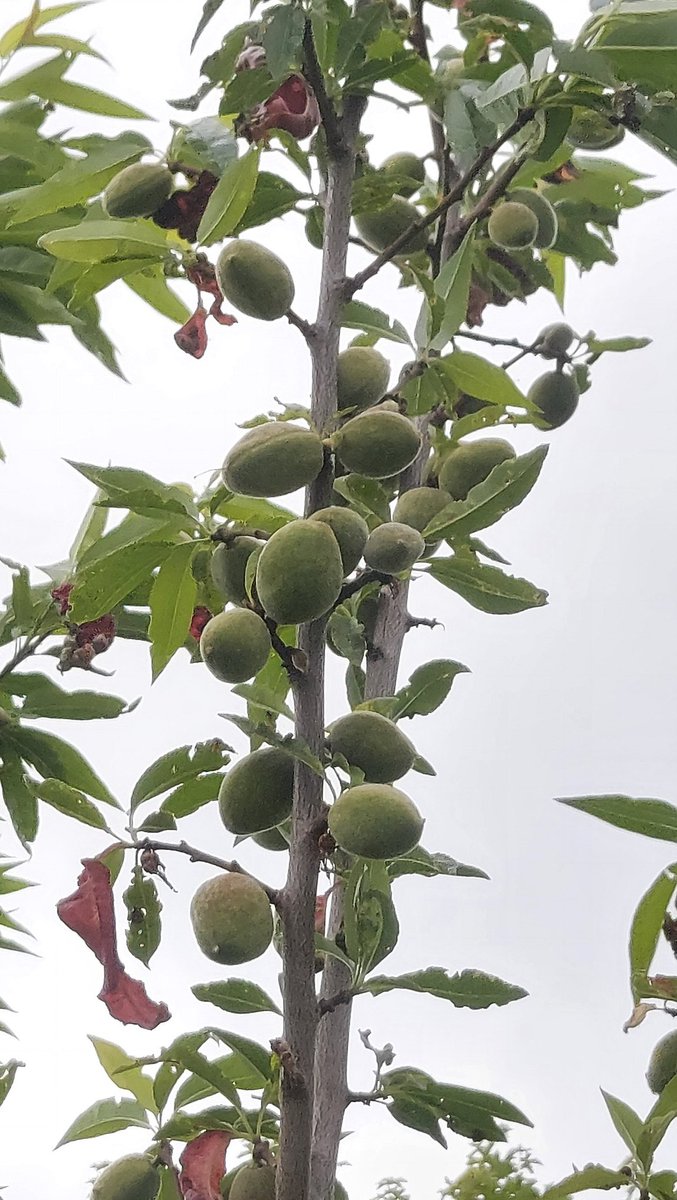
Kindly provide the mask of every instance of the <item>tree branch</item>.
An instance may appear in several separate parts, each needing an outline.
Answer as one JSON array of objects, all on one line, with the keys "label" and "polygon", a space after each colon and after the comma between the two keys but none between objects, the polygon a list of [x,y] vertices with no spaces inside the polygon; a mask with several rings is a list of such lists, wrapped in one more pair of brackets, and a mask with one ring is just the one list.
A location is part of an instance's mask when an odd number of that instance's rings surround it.
[{"label": "tree branch", "polygon": [[318,58],[314,41],[311,20],[306,20],[303,39],[304,65],[304,74],[314,91],[320,112],[328,149],[334,157],[343,157],[348,149],[345,138],[334,104],[327,92],[323,73]]},{"label": "tree branch", "polygon": [[163,852],[174,852],[188,856],[191,862],[198,862],[213,866],[227,872],[241,874],[253,880],[263,889],[271,903],[277,907],[279,902],[280,893],[254,876],[234,860],[224,860],[190,845],[184,841],[177,843],[146,838],[134,841],[120,841],[107,848],[104,854],[116,849],[142,851],[147,850],[158,853]]},{"label": "tree branch", "polygon": [[300,331],[309,345],[315,335],[315,329],[312,324],[300,316],[291,309],[285,314],[289,323]]},{"label": "tree branch", "polygon": [[19,665],[34,654],[37,649],[50,634],[44,633],[39,635],[29,636],[22,647],[17,650],[13,656],[0,671],[0,680],[8,675]]},{"label": "tree branch", "polygon": [[[454,204],[462,199],[467,187],[471,184],[499,150],[534,117],[534,108],[526,108],[520,112],[508,129],[488,147],[483,148],[473,164],[443,198],[435,208],[415,221],[389,246],[374,258],[370,264],[359,273],[345,281],[343,298],[346,303],[371,279],[406,246],[413,235],[432,226]],[[449,256],[458,247],[474,222],[484,216],[507,187],[523,163],[523,155],[518,155],[514,162],[499,172],[487,191],[470,212],[457,223],[449,250]]]}]

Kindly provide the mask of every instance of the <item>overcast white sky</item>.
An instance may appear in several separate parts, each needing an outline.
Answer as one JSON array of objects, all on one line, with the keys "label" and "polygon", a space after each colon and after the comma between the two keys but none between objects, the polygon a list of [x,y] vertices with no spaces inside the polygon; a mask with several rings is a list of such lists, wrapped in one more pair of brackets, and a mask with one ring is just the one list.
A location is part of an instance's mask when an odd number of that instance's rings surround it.
[{"label": "overcast white sky", "polygon": [[[406,727],[439,776],[412,776],[411,792],[426,817],[425,845],[487,869],[492,880],[401,881],[398,886],[403,935],[386,969],[393,974],[429,964],[481,968],[528,988],[529,999],[484,1013],[458,1012],[437,999],[389,996],[356,1004],[355,1028],[372,1028],[375,1044],[394,1043],[398,1065],[415,1064],[442,1079],[503,1093],[530,1115],[536,1128],[514,1134],[541,1158],[544,1183],[590,1160],[616,1165],[623,1150],[603,1107],[600,1085],[645,1113],[652,1102],[643,1075],[652,1045],[670,1026],[659,1013],[629,1036],[621,1031],[630,1010],[626,947],[630,918],[640,896],[671,856],[670,847],[619,832],[553,804],[553,796],[616,791],[674,800],[677,759],[674,725],[677,659],[674,631],[677,410],[674,377],[677,200],[671,195],[626,217],[617,241],[621,265],[568,281],[567,317],[579,331],[652,336],[649,350],[601,361],[574,420],[555,433],[543,476],[528,502],[491,531],[490,540],[521,573],[551,592],[547,609],[506,618],[484,616],[426,581],[414,587],[412,609],[444,621],[444,630],[416,630],[407,640],[401,678],[424,658],[453,657],[471,666],[439,713]],[[24,409],[2,408],[0,433],[9,461],[0,473],[2,553],[34,565],[62,558],[92,491],[63,458],[141,467],[166,480],[193,480],[218,466],[238,434],[235,424],[281,400],[306,403],[309,372],[302,341],[284,322],[264,326],[243,318],[234,329],[215,328],[206,358],[197,363],[174,348],[171,323],[153,315],[121,284],[104,297],[107,326],[119,347],[129,386],[109,375],[57,329],[45,346],[3,338],[8,368],[25,395]],[[188,921],[188,900],[208,870],[172,860],[168,866],[179,895],[163,893],[166,934],[146,981],[150,996],[167,1001],[175,1017],[153,1034],[117,1026],[97,999],[101,971],[80,942],[57,922],[53,903],[73,888],[80,857],[102,849],[106,839],[45,810],[33,861],[24,871],[41,885],[18,898],[19,916],[36,932],[41,958],[2,955],[0,994],[17,1008],[18,1045],[4,1039],[0,1057],[20,1056],[27,1064],[0,1115],[0,1178],[10,1200],[31,1200],[48,1189],[52,1200],[85,1197],[92,1164],[144,1146],[143,1134],[127,1133],[51,1150],[78,1112],[113,1091],[84,1035],[90,1032],[147,1055],[186,1029],[219,1023],[265,1042],[278,1031],[272,1016],[231,1018],[194,1000],[188,986],[218,977],[194,945]],[[174,746],[232,732],[216,714],[234,705],[217,682],[180,654],[151,691],[147,652],[120,642],[107,658],[108,690],[144,701],[132,715],[101,726],[53,722],[54,731],[77,741],[122,800],[145,765]],[[200,58],[186,52],[202,4],[107,0],[69,20],[79,36],[91,35],[115,68],[78,66],[74,76],[122,96],[166,122],[165,98],[194,90]],[[427,1198],[462,1165],[468,1144],[452,1138],[448,1153],[393,1122],[384,1112],[357,1110],[348,1113],[340,1174],[353,1200],[368,1200],[383,1175],[405,1176],[416,1200]],[[253,235],[283,252],[297,279],[297,311],[312,316],[319,255],[306,246],[299,217]],[[402,147],[428,149],[423,126],[380,104],[368,118],[376,159]],[[542,298],[490,314],[486,331],[529,338],[558,315],[553,299]],[[414,305],[386,269],[364,297],[409,321]],[[214,811],[185,821],[184,837],[227,855],[231,846]],[[655,186],[674,188],[675,172],[667,163],[627,138],[622,156],[654,176]],[[562,34],[574,33],[587,12],[586,3],[545,3]],[[246,847],[241,860],[273,882],[282,880],[283,858]],[[353,1087],[368,1087],[372,1064],[355,1035],[350,1067]],[[240,1],[227,5],[200,47],[206,54],[229,23],[247,16]],[[274,991],[279,963],[272,950],[246,973]],[[2,0],[2,27],[25,14],[27,4]],[[672,1133],[658,1159],[673,1167],[677,1136]],[[330,698],[332,716],[345,707],[336,675]],[[544,437],[523,431],[514,443],[524,451]],[[159,148],[167,143],[163,124],[148,129]],[[537,372],[529,364],[515,376],[525,386]],[[661,948],[661,968],[671,973],[670,955]],[[68,676],[68,687],[91,682]],[[73,117],[77,129],[96,123]]]}]

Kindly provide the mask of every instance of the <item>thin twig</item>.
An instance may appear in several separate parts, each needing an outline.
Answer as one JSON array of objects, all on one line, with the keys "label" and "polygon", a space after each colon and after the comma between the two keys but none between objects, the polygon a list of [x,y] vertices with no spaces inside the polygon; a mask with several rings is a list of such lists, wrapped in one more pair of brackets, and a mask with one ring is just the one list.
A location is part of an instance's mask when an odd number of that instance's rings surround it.
[{"label": "thin twig", "polygon": [[349,581],[344,585],[334,606],[336,608],[352,595],[359,591],[367,585],[374,582],[378,582],[382,584],[389,584],[394,576],[374,570],[364,570],[359,572],[354,580]]},{"label": "thin twig", "polygon": [[415,617],[408,613],[406,618],[407,630],[414,628],[421,627],[427,627],[431,629],[438,627],[444,628],[443,623],[434,618]]},{"label": "thin twig", "polygon": [[[344,282],[344,301],[348,301],[388,263],[404,249],[415,234],[430,227],[455,203],[461,200],[466,190],[496,153],[522,129],[534,116],[533,107],[522,110],[506,131],[489,146],[482,149],[475,161],[435,208],[415,221],[365,268]],[[506,189],[523,164],[524,157],[521,153],[513,162],[499,172],[483,196],[469,213],[458,222],[449,251],[450,255],[459,246],[471,226],[489,212],[495,202]]]},{"label": "thin twig", "polygon": [[235,861],[228,861],[212,855],[188,844],[184,840],[179,843],[144,838],[137,841],[119,841],[105,851],[105,855],[115,849],[151,850],[157,852],[176,852],[187,856],[191,862],[197,862],[213,866],[227,872],[243,875],[253,880],[262,888],[273,905],[277,905],[279,897],[279,891],[264,883],[242,867]]},{"label": "thin twig", "polygon": [[285,315],[290,324],[297,328],[302,334],[306,341],[310,343],[315,335],[315,326],[301,317],[290,308]]},{"label": "thin twig", "polygon": [[454,337],[462,337],[487,344],[496,347],[511,347],[529,353],[535,349],[535,343],[527,345],[514,338],[508,339],[477,333],[474,331],[458,330]]},{"label": "thin twig", "polygon": [[345,137],[333,101],[326,91],[324,75],[318,58],[313,36],[311,20],[306,20],[303,39],[304,65],[304,73],[314,92],[320,112],[328,148],[334,157],[344,157],[348,149]]},{"label": "thin twig", "polygon": [[0,671],[0,680],[8,675],[19,665],[34,654],[37,649],[49,635],[48,632],[31,637],[29,636],[23,646],[15,652],[14,656],[10,659]]},{"label": "thin twig", "polygon": [[351,1003],[355,992],[348,988],[334,994],[334,996],[318,1000],[318,1013],[320,1017],[335,1011],[339,1006]]},{"label": "thin twig", "polygon": [[282,640],[277,632],[277,623],[262,612],[261,613],[270,635],[273,648],[281,660],[291,681],[297,680],[303,677],[306,672],[299,668],[297,656],[302,653],[297,647],[289,646]]}]

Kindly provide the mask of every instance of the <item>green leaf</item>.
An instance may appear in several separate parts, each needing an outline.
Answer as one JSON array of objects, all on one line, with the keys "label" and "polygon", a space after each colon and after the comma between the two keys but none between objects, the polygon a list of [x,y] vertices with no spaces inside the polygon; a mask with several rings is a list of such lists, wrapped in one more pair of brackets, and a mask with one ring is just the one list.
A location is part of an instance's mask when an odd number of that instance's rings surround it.
[{"label": "green leaf", "polygon": [[638,1138],[642,1127],[642,1120],[626,1102],[600,1089],[615,1128],[625,1143],[631,1154],[635,1155]]},{"label": "green leaf", "polygon": [[15,832],[26,850],[35,839],[38,828],[38,810],[37,799],[26,781],[20,756],[11,746],[3,742],[1,755],[2,761],[0,768],[0,787],[10,820]]},{"label": "green leaf", "polygon": [[164,274],[162,263],[151,266],[146,266],[140,271],[125,275],[124,281],[126,285],[146,303],[158,313],[179,324],[184,324],[190,317],[191,311],[170,287]]},{"label": "green leaf", "polygon": [[0,366],[0,398],[5,400],[17,407],[21,405],[21,398],[20,394],[7,375],[1,363]]},{"label": "green leaf", "polygon": [[407,1127],[426,1134],[446,1150],[447,1142],[440,1130],[439,1123],[439,1117],[433,1107],[426,1102],[425,1098],[406,1094],[398,1097],[387,1105],[387,1110],[394,1119]]},{"label": "green leaf", "polygon": [[452,558],[439,558],[431,562],[427,570],[436,580],[457,593],[470,604],[481,611],[494,614],[509,614],[521,612],[527,609],[543,606],[547,601],[547,592],[537,588],[527,580],[507,575],[498,568],[481,564],[474,560],[457,555]]},{"label": "green leaf", "polygon": [[263,44],[266,54],[266,63],[274,79],[281,79],[299,62],[305,25],[305,13],[295,6],[282,4],[268,11],[270,15],[263,36]]},{"label": "green leaf", "polygon": [[652,1173],[650,1177],[647,1185],[649,1193],[658,1200],[673,1200],[677,1186],[677,1172],[669,1170]]},{"label": "green leaf", "polygon": [[160,812],[165,813],[177,819],[190,815],[204,805],[217,799],[223,775],[222,773],[214,773],[186,781],[169,794],[160,807]]},{"label": "green leaf", "polygon": [[141,515],[155,516],[154,510],[164,513],[185,514],[194,523],[197,518],[197,510],[192,498],[179,486],[166,484],[146,472],[127,467],[100,467],[90,464],[67,460],[71,466],[106,494],[111,507],[136,508],[142,510]]},{"label": "green leaf", "polygon": [[222,1042],[242,1057],[251,1068],[258,1073],[261,1080],[261,1085],[272,1078],[271,1054],[270,1050],[251,1040],[240,1035],[219,1029],[215,1029],[211,1032]]},{"label": "green leaf", "polygon": [[661,1143],[668,1129],[677,1116],[677,1078],[672,1078],[664,1088],[649,1113],[641,1128],[637,1138],[637,1148],[636,1152],[638,1160],[646,1170],[650,1169],[655,1152]]},{"label": "green leaf", "polygon": [[420,846],[416,846],[412,851],[391,861],[388,865],[388,874],[392,880],[404,875],[416,874],[427,877],[444,876],[450,876],[489,879],[489,877],[482,869],[459,862],[443,853],[430,853]]},{"label": "green leaf", "polygon": [[80,1140],[96,1137],[115,1132],[129,1127],[148,1128],[149,1124],[144,1108],[135,1100],[109,1098],[93,1104],[72,1123],[55,1148]]},{"label": "green leaf", "polygon": [[35,30],[50,22],[86,6],[85,0],[77,0],[77,2],[64,3],[40,11],[38,6],[34,3],[30,14],[7,30],[0,40],[0,58],[8,57],[17,49],[24,44],[24,39],[33,34]]},{"label": "green leaf", "polygon": [[91,797],[116,808],[121,807],[98,776],[76,748],[55,735],[44,731],[22,727],[11,730],[10,739],[22,758],[32,765],[44,779],[57,779],[73,788],[84,792]]},{"label": "green leaf", "polygon": [[2,683],[3,688],[9,695],[26,697],[20,712],[22,719],[38,719],[43,718],[77,720],[110,719],[117,717],[127,709],[127,702],[118,697],[91,691],[68,692],[61,688],[47,676],[39,673],[13,673],[4,677]]},{"label": "green leaf", "polygon": [[450,977],[444,968],[431,967],[423,970],[395,977],[380,976],[369,979],[360,990],[376,995],[395,990],[406,990],[435,996],[449,1001],[456,1007],[475,1009],[486,1009],[493,1005],[502,1006],[529,995],[524,989],[507,983],[500,979],[477,970],[465,970]]},{"label": "green leaf", "polygon": [[620,795],[602,795],[590,797],[557,798],[558,802],[593,816],[617,827],[649,837],[670,842],[677,842],[677,808],[666,802],[654,799],[636,798]]},{"label": "green leaf", "polygon": [[[98,543],[105,533],[108,514],[102,509],[90,504],[70,548],[68,558],[73,571],[79,564],[81,559],[91,547]],[[95,499],[101,499],[101,492],[97,492]]]},{"label": "green leaf", "polygon": [[158,1107],[153,1094],[153,1080],[142,1072],[134,1059],[118,1046],[103,1039],[88,1035],[101,1065],[108,1076],[117,1087],[130,1092],[144,1109],[157,1115]]},{"label": "green leaf", "polygon": [[272,533],[296,518],[298,515],[265,499],[255,499],[237,496],[223,488],[221,496],[215,497],[216,502],[211,509],[213,515],[219,515],[236,522]]},{"label": "green leaf", "polygon": [[557,1184],[546,1189],[543,1194],[542,1200],[565,1200],[572,1193],[590,1190],[607,1190],[620,1187],[628,1187],[628,1176],[623,1172],[607,1168],[597,1164],[589,1164],[581,1170],[575,1171]]},{"label": "green leaf", "polygon": [[229,749],[223,741],[215,738],[208,742],[183,746],[166,753],[154,762],[141,776],[134,787],[131,799],[131,809],[132,813],[144,802],[189,780],[193,780],[204,774],[219,770],[229,762]]},{"label": "green leaf", "polygon": [[151,589],[150,600],[151,617],[149,631],[151,642],[151,656],[153,680],[157,678],[179,648],[183,646],[188,634],[197,594],[197,583],[192,573],[191,566],[195,551],[195,543],[189,542],[175,547],[162,564]]},{"label": "green leaf", "polygon": [[191,52],[195,49],[195,45],[203,32],[211,20],[221,7],[223,0],[205,0],[203,11],[197,26],[195,33],[191,42]]},{"label": "green leaf", "polygon": [[191,989],[196,999],[212,1004],[225,1011],[241,1014],[259,1012],[271,1012],[279,1014],[280,1010],[266,992],[251,981],[236,979],[227,980],[206,984],[193,985]]},{"label": "green leaf", "polygon": [[440,351],[466,320],[471,279],[474,244],[474,226],[466,235],[459,248],[444,265],[433,285],[435,293],[444,303],[443,315],[439,329],[430,343],[430,349]]},{"label": "green leaf", "polygon": [[169,250],[165,233],[148,221],[138,220],[89,220],[73,226],[52,230],[38,238],[38,245],[57,258],[78,262],[93,263],[111,259],[148,258],[163,259]]},{"label": "green leaf", "polygon": [[354,969],[354,964],[351,960],[337,945],[335,941],[319,933],[315,933],[314,942],[316,952],[323,954],[342,963],[352,973]]},{"label": "green leaf", "polygon": [[132,879],[130,885],[123,894],[123,899],[128,915],[126,938],[127,947],[132,955],[147,966],[159,946],[161,938],[161,923],[160,916],[162,905],[158,897],[156,884],[153,879],[145,876],[141,867],[135,867],[132,872]]},{"label": "green leaf", "polygon": [[393,710],[392,720],[428,715],[435,711],[445,700],[457,675],[461,673],[467,673],[469,669],[462,664],[451,660],[433,660],[415,669],[407,685],[398,692],[395,698],[397,703]]},{"label": "green leaf", "polygon": [[326,633],[328,641],[334,651],[354,665],[359,667],[366,653],[366,643],[362,624],[349,612],[345,606],[340,605],[331,615],[327,623]]},{"label": "green leaf", "polygon": [[470,534],[489,527],[522,502],[530,492],[537,480],[548,452],[548,446],[541,446],[523,455],[505,461],[493,469],[485,480],[471,489],[466,500],[453,502],[434,517],[424,531],[425,538],[465,538]]},{"label": "green leaf", "polygon": [[103,815],[93,803],[80,791],[56,778],[49,778],[38,784],[33,785],[34,792],[38,798],[66,816],[71,817],[91,827],[112,832],[107,824]]},{"label": "green leaf", "polygon": [[303,194],[285,179],[272,173],[261,171],[258,175],[252,197],[243,216],[234,232],[238,235],[250,228],[264,224],[293,210],[300,199],[305,198]]},{"label": "green leaf", "polygon": [[0,1106],[4,1103],[15,1080],[17,1070],[26,1064],[14,1060],[0,1065]]},{"label": "green leaf", "polygon": [[235,160],[227,165],[216,188],[210,198],[197,230],[197,241],[208,246],[220,241],[232,234],[243,217],[254,194],[259,164],[259,149],[252,147],[239,159]]},{"label": "green leaf", "polygon": [[149,580],[153,572],[171,553],[172,548],[169,544],[156,542],[142,543],[123,547],[104,558],[84,567],[77,575],[74,590],[71,596],[72,606],[71,619],[77,623],[98,618],[108,612],[141,584]]},{"label": "green leaf", "polygon": [[612,339],[600,340],[596,338],[587,339],[587,347],[590,352],[598,354],[605,352],[626,352],[647,347],[648,345],[652,344],[652,339],[644,337],[637,338],[629,337],[623,337]]},{"label": "green leaf", "polygon": [[349,474],[336,479],[334,483],[334,490],[344,497],[355,510],[368,521],[376,518],[378,523],[390,520],[390,512],[388,496],[380,481],[354,474]]},{"label": "green leaf", "polygon": [[642,986],[645,982],[654,957],[668,907],[677,887],[677,863],[665,869],[652,885],[642,898],[634,914],[631,927],[629,945],[630,967],[630,978],[633,998],[637,1003],[643,994]]},{"label": "green leaf", "polygon": [[253,705],[268,712],[283,716],[290,721],[294,721],[294,714],[283,698],[278,695],[274,690],[262,684],[256,680],[252,683],[239,684],[231,688],[232,693],[246,699],[249,705]]},{"label": "green leaf", "polygon": [[384,312],[358,301],[352,300],[344,308],[341,315],[341,326],[345,328],[360,329],[377,337],[403,344],[411,345],[411,340],[404,326],[398,320],[393,320]]},{"label": "green leaf", "polygon": [[440,1094],[445,1119],[452,1130],[466,1137],[491,1137],[493,1132],[493,1119],[532,1127],[532,1123],[518,1108],[504,1098],[488,1092],[450,1085],[437,1085],[437,1089]]},{"label": "green leaf", "polygon": [[494,404],[515,406],[523,409],[527,407],[526,397],[516,386],[506,371],[480,356],[455,349],[452,354],[439,360],[439,364],[451,377],[459,389],[479,399],[485,400]]}]

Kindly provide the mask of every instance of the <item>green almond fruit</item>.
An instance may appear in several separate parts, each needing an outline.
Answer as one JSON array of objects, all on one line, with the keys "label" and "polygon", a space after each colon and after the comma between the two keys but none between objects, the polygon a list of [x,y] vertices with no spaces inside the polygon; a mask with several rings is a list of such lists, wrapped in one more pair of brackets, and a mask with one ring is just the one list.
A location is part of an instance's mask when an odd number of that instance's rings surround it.
[{"label": "green almond fruit", "polygon": [[423,161],[412,152],[399,152],[390,156],[381,164],[380,171],[385,174],[394,177],[398,183],[397,190],[400,195],[407,198],[417,192],[425,181],[425,166]]},{"label": "green almond fruit", "polygon": [[234,539],[230,542],[219,544],[213,554],[211,561],[211,575],[213,583],[228,602],[241,606],[247,599],[245,587],[245,573],[248,561],[251,555],[262,548],[263,543],[254,537],[246,535]]},{"label": "green almond fruit", "polygon": [[549,249],[554,245],[558,234],[558,221],[554,207],[547,198],[534,188],[519,188],[509,193],[508,199],[512,202],[518,202],[529,208],[536,217],[538,224],[538,230],[533,245],[540,249]]},{"label": "green almond fruit", "polygon": [[[374,251],[380,252],[388,247],[412,225],[421,215],[411,203],[402,196],[394,196],[386,206],[378,210],[366,211],[355,216],[355,225],[362,240]],[[430,231],[426,228],[413,233],[399,254],[404,256],[426,249]]]},{"label": "green almond fruit", "polygon": [[240,312],[260,320],[272,321],[283,317],[291,307],[295,292],[293,279],[287,266],[276,254],[259,244],[243,239],[235,239],[227,244],[220,252],[216,265],[217,280],[224,297]]},{"label": "green almond fruit", "polygon": [[[401,495],[398,499],[393,512],[393,521],[407,525],[423,534],[425,529],[432,520],[436,516],[451,503],[452,498],[449,494],[439,488],[427,487],[420,487],[411,489]],[[439,540],[424,538],[426,547],[430,551],[436,549],[439,544]]]},{"label": "green almond fruit", "polygon": [[219,792],[219,812],[226,830],[236,835],[253,835],[281,824],[290,817],[293,800],[294,774],[293,758],[276,747],[264,747],[240,759],[224,776]]},{"label": "green almond fruit", "polygon": [[275,1200],[276,1180],[274,1168],[267,1164],[251,1162],[239,1170],[230,1190],[230,1200]]},{"label": "green almond fruit", "polygon": [[356,567],[360,560],[369,535],[369,530],[365,520],[351,508],[333,505],[316,511],[310,516],[310,520],[323,522],[328,525],[337,540],[342,561],[344,576],[349,575]]},{"label": "green almond fruit", "polygon": [[206,623],[200,638],[200,649],[203,661],[212,675],[222,682],[239,683],[250,679],[260,671],[267,662],[271,648],[270,634],[265,623],[257,613],[245,608],[239,608],[217,614]]},{"label": "green almond fruit", "polygon": [[461,442],[444,456],[439,467],[439,486],[455,500],[464,500],[472,488],[485,480],[496,466],[505,461],[515,457],[515,450],[506,440],[495,438],[485,438],[471,442]]},{"label": "green almond fruit", "polygon": [[566,135],[567,141],[577,149],[592,151],[600,151],[616,146],[623,140],[625,131],[622,126],[615,124],[604,115],[594,110],[582,108],[576,108],[570,125]]},{"label": "green almond fruit", "polygon": [[167,167],[160,164],[148,164],[136,163],[123,168],[108,184],[102,196],[103,209],[110,218],[117,219],[148,217],[155,213],[169,197],[173,190],[174,179]]},{"label": "green almond fruit", "polygon": [[575,376],[553,371],[540,376],[531,386],[527,394],[528,399],[538,411],[539,417],[538,424],[540,428],[549,430],[558,428],[572,417],[577,408],[579,400],[579,389]]},{"label": "green almond fruit", "polygon": [[358,710],[341,717],[328,727],[328,740],[332,753],[343,755],[350,764],[363,770],[367,782],[391,783],[399,779],[412,768],[417,753],[414,746],[393,721],[376,712]]},{"label": "green almond fruit", "polygon": [[576,336],[573,330],[568,324],[558,322],[546,326],[539,335],[537,341],[538,353],[545,358],[557,358],[567,353]]},{"label": "green almond fruit", "polygon": [[398,857],[414,848],[419,842],[424,822],[412,801],[400,790],[388,784],[366,783],[348,789],[342,793],[331,807],[329,815],[329,828],[338,845],[349,853],[365,858],[384,860]]},{"label": "green almond fruit", "polygon": [[256,590],[259,601],[266,614],[279,625],[293,625],[316,619],[328,611],[337,600],[343,583],[343,565],[338,541],[327,523],[310,519],[298,519],[286,525],[272,535],[258,557],[256,572]]},{"label": "green almond fruit", "polygon": [[131,1154],[120,1158],[100,1172],[93,1186],[91,1196],[92,1200],[156,1200],[160,1187],[161,1179],[159,1171],[145,1155]]},{"label": "green almond fruit", "polygon": [[371,478],[383,479],[390,478],[400,473],[413,462],[419,451],[421,443],[420,435],[411,421],[400,413],[382,409],[367,411],[350,420],[337,431],[333,438],[334,451],[341,462],[349,471]]},{"label": "green almond fruit", "polygon": [[223,965],[233,965],[254,960],[262,955],[271,943],[273,932],[273,918],[270,903],[264,889],[249,876],[233,872],[225,872],[201,884],[193,897],[190,909],[191,924],[200,949],[211,960]]},{"label": "green almond fruit", "polygon": [[291,832],[291,823],[288,821],[283,824],[254,834],[252,840],[262,848],[270,851],[279,852],[289,850],[289,840]]},{"label": "green almond fruit", "polygon": [[362,410],[378,403],[387,392],[390,376],[390,363],[379,351],[372,347],[353,346],[346,349],[338,356],[337,393],[339,410],[352,409]]},{"label": "green almond fruit", "polygon": [[488,222],[488,235],[495,245],[507,250],[516,250],[534,245],[538,234],[539,227],[538,220],[533,211],[524,204],[513,201],[504,201],[493,210]]},{"label": "green almond fruit", "polygon": [[315,432],[287,422],[269,422],[250,429],[232,448],[226,457],[223,468],[223,477],[226,487],[240,495],[269,498],[289,494],[306,486],[315,479],[322,469],[324,461],[324,452],[321,440]]},{"label": "green almond fruit", "polygon": [[390,521],[379,526],[369,535],[364,552],[365,563],[374,570],[390,574],[398,574],[411,568],[415,562],[421,558],[425,552],[425,542],[421,533],[406,524]]},{"label": "green almond fruit", "polygon": [[657,1043],[652,1052],[646,1075],[648,1086],[653,1093],[659,1095],[677,1074],[677,1029],[668,1033]]}]

